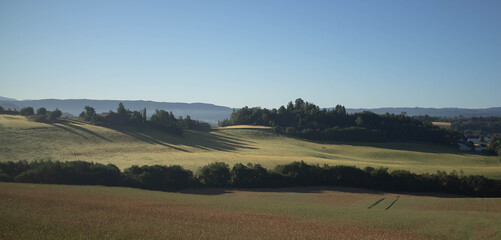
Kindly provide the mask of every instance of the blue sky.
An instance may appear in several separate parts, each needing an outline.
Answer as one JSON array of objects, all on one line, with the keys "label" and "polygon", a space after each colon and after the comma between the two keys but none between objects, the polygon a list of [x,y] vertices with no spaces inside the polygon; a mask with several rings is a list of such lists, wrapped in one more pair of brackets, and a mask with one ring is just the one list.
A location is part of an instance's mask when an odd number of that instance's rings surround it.
[{"label": "blue sky", "polygon": [[0,0],[0,95],[18,99],[69,98],[148,100],[172,102],[204,102],[233,107],[252,106],[277,107],[299,97],[323,107],[329,107],[341,104],[350,107],[456,107],[477,108],[501,106],[501,1],[46,1]]}]

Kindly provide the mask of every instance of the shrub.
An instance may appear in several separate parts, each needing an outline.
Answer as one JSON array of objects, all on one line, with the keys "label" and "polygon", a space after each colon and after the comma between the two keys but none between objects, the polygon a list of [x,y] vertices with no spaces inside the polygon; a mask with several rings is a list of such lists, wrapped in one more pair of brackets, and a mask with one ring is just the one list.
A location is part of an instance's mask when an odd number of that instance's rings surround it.
[{"label": "shrub", "polygon": [[172,190],[190,187],[194,185],[195,181],[192,172],[184,169],[179,165],[167,166],[156,165],[152,166],[145,166],[139,167],[136,165],[124,170],[125,180],[125,185],[128,186],[159,190]]},{"label": "shrub", "polygon": [[46,108],[42,107],[38,109],[37,108],[36,114],[39,115],[46,115],[47,113],[47,112]]},{"label": "shrub", "polygon": [[30,164],[29,169],[21,173],[14,178],[16,182],[29,182],[38,183],[61,184],[92,185],[107,185],[109,186],[120,185],[121,181],[121,174],[119,169],[114,165],[110,164],[106,165],[81,161],[67,162],[57,162],[47,161],[45,162],[35,162]]},{"label": "shrub", "polygon": [[20,111],[20,114],[24,116],[29,116],[34,115],[34,109],[31,107],[24,107],[26,108],[22,108]]},{"label": "shrub", "polygon": [[267,170],[259,164],[255,164],[249,163],[246,166],[240,163],[236,163],[233,167],[231,171],[231,175],[232,185],[238,187],[266,187],[269,179],[269,174]]},{"label": "shrub", "polygon": [[296,135],[297,134],[297,130],[293,127],[287,127],[285,130],[286,134],[292,135]]},{"label": "shrub", "polygon": [[198,170],[198,178],[203,185],[214,187],[224,187],[228,185],[230,178],[230,172],[229,165],[223,162],[214,162],[203,167]]},{"label": "shrub", "polygon": [[0,181],[3,181],[8,182],[13,181],[12,177],[11,177],[7,174],[1,169],[0,170]]},{"label": "shrub", "polygon": [[31,168],[27,161],[21,161],[15,162],[9,161],[7,162],[0,162],[0,170],[6,174],[11,180],[14,180],[14,177],[21,173],[26,171]]},{"label": "shrub", "polygon": [[272,171],[283,175],[290,179],[291,186],[305,186],[314,185],[320,182],[319,179],[319,175],[315,173],[315,166],[308,165],[303,161],[299,162],[294,162],[289,164],[283,165],[279,165]]}]

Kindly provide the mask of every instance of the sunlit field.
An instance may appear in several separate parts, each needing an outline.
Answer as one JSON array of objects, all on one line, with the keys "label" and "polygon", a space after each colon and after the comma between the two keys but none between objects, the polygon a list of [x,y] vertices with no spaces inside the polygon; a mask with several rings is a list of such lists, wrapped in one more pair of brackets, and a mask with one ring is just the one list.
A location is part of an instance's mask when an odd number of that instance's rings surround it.
[{"label": "sunlit field", "polygon": [[501,164],[498,157],[469,152],[464,152],[448,147],[423,143],[386,143],[314,142],[278,135],[269,129],[215,129],[203,131],[187,131],[181,136],[173,136],[151,128],[131,128],[113,129],[89,124],[73,120],[60,123],[48,124],[31,122],[20,116],[0,115],[0,161],[37,160],[52,160],[67,161],[80,160],[114,164],[123,169],[133,165],[178,164],[188,169],[195,170],[199,167],[215,161],[222,161],[232,165],[236,163],[258,163],[268,168],[272,168],[277,165],[303,160],[311,164],[347,165],[360,167],[371,166],[376,167],[383,166],[392,169],[406,169],[417,173],[434,172],[438,170],[451,171],[462,171],[466,174],[479,174],[494,178],[501,179]]},{"label": "sunlit field", "polygon": [[450,128],[451,127],[451,123],[449,122],[433,122],[431,123],[435,126],[446,128]]}]

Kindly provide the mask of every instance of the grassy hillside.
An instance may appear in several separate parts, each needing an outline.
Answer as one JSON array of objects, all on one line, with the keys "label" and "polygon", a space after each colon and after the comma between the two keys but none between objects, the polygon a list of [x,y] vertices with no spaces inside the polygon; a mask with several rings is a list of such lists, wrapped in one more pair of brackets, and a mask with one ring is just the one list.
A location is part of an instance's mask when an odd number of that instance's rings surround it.
[{"label": "grassy hillside", "polygon": [[115,187],[47,185],[11,183],[0,183],[0,239],[196,239],[341,239],[499,239],[501,235],[501,199],[485,199],[400,195],[346,188],[297,188],[262,191],[255,189],[251,191],[223,189],[192,190],[181,193],[170,193]]},{"label": "grassy hillside", "polygon": [[259,163],[268,168],[281,164],[303,160],[308,163],[354,165],[358,167],[373,166],[384,166],[393,169],[406,169],[419,173],[427,172],[461,170],[466,174],[480,174],[490,177],[501,179],[501,165],[498,158],[469,152],[461,152],[451,148],[435,145],[416,143],[351,143],[347,142],[319,143],[277,135],[269,129],[255,129],[221,128],[208,131],[188,131],[181,137],[172,136],[149,128],[127,128],[115,129],[97,126],[72,120],[64,123],[48,124],[31,122],[20,116],[0,115],[0,161],[35,160],[48,159],[65,161],[80,160],[114,164],[123,169],[132,165],[178,164],[194,171],[200,166],[216,161],[223,161],[232,165],[239,162],[248,162]]}]

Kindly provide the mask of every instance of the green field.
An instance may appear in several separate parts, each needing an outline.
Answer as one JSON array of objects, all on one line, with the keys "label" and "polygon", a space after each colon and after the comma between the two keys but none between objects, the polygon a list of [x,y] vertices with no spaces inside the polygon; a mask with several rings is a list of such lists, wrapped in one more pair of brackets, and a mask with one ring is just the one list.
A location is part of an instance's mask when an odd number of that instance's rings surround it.
[{"label": "green field", "polygon": [[178,164],[188,169],[195,170],[199,167],[215,161],[222,161],[229,164],[250,162],[259,163],[268,168],[272,168],[277,165],[303,160],[308,163],[336,165],[340,164],[360,167],[371,166],[376,167],[383,166],[393,169],[406,169],[417,173],[434,172],[438,170],[455,171],[463,170],[465,174],[480,174],[492,178],[501,179],[501,164],[498,157],[459,151],[453,148],[423,143],[352,143],[348,142],[320,143],[277,135],[268,129],[255,129],[221,128],[208,131],[187,131],[180,137],[169,135],[150,128],[133,128],[113,129],[70,120],[63,123],[50,124],[31,122],[20,116],[0,115],[0,161],[37,160],[47,159],[65,161],[80,160],[114,164],[123,169],[133,165]]},{"label": "green field", "polygon": [[38,184],[0,183],[0,239],[200,239],[404,239],[501,239],[501,199],[461,198],[450,196],[417,196],[376,192],[347,188],[296,188],[263,190],[255,189],[251,190],[217,189],[190,190],[180,193],[170,193],[118,187],[45,185]]},{"label": "green field", "polygon": [[463,170],[465,174],[480,174],[492,178],[501,179],[501,164],[498,157],[459,151],[453,148],[423,143],[362,143],[336,142],[330,143],[309,141],[277,135],[268,129],[254,129],[222,128],[203,131],[186,131],[183,136],[172,136],[150,128],[129,128],[113,129],[71,120],[62,123],[50,124],[31,122],[20,116],[0,115],[0,161],[37,160],[47,159],[65,161],[80,160],[114,164],[123,169],[133,165],[178,164],[188,169],[195,170],[199,167],[215,161],[222,161],[229,164],[250,162],[259,163],[268,168],[272,168],[277,165],[303,160],[308,163],[336,165],[348,165],[360,167],[371,166],[376,167],[383,166],[393,169],[406,169],[417,173],[458,170]]}]

